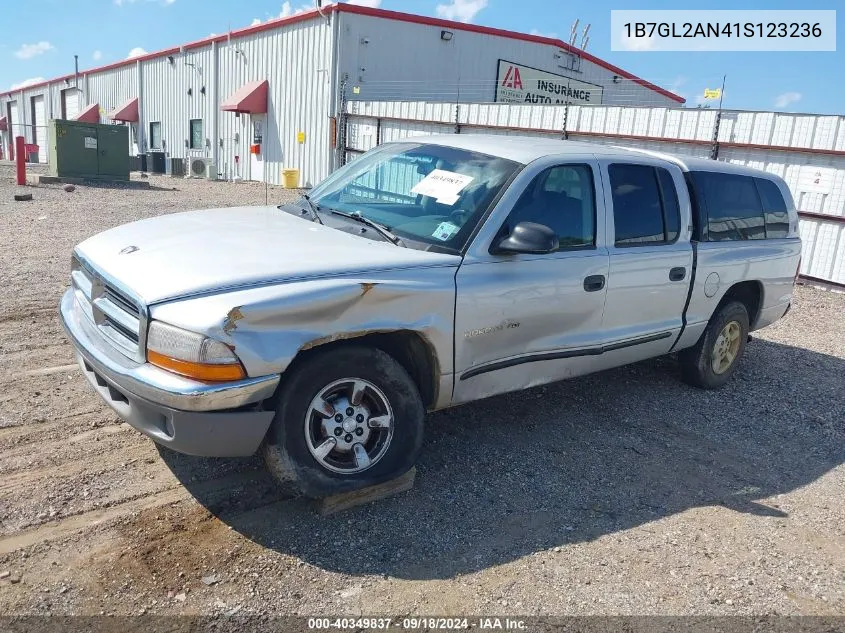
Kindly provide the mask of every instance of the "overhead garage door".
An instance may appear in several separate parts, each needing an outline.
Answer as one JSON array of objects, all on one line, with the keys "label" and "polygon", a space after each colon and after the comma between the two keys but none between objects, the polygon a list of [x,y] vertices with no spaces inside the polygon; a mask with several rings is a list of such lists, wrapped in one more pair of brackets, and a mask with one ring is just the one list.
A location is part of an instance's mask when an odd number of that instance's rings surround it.
[{"label": "overhead garage door", "polygon": [[71,88],[62,91],[62,106],[63,118],[67,120],[72,120],[80,112],[80,106],[79,91],[75,88]]},{"label": "overhead garage door", "polygon": [[20,116],[18,105],[16,101],[9,102],[9,114],[10,132],[13,139],[18,136],[25,136],[24,129]]},{"label": "overhead garage door", "polygon": [[32,118],[34,125],[32,132],[32,142],[38,145],[39,149],[38,154],[38,163],[47,163],[47,125],[45,105],[45,97],[41,95],[32,98],[32,108],[33,114]]}]

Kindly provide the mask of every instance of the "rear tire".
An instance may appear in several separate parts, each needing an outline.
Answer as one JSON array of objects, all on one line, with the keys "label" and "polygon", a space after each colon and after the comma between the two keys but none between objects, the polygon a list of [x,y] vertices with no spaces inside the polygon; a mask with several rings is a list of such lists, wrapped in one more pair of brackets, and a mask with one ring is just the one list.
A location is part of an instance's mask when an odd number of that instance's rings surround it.
[{"label": "rear tire", "polygon": [[678,352],[682,378],[688,384],[705,389],[716,389],[725,385],[735,371],[744,352],[749,332],[749,318],[745,305],[736,301],[731,301],[722,306],[711,318],[706,329],[695,346]]},{"label": "rear tire", "polygon": [[378,349],[352,345],[315,352],[295,366],[280,391],[275,416],[262,448],[265,465],[288,494],[318,498],[379,484],[402,475],[415,464],[422,445],[425,409],[417,387],[406,371],[393,357]]}]

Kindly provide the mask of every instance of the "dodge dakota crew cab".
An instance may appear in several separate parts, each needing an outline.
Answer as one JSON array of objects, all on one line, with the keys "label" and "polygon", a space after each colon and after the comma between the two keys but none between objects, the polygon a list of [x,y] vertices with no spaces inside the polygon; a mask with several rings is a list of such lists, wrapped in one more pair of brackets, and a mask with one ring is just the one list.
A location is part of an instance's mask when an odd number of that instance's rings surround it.
[{"label": "dodge dakota crew cab", "polygon": [[722,387],[737,367],[751,332],[780,319],[789,308],[800,256],[797,213],[785,183],[775,175],[726,163],[539,138],[455,135],[408,139],[382,145],[341,168],[294,204],[187,212],[148,219],[111,229],[79,244],[72,254],[71,286],[61,300],[60,314],[84,373],[95,390],[128,424],[172,450],[203,456],[245,456],[261,451],[271,472],[288,490],[316,497],[385,481],[410,469],[420,452],[425,412],[677,352],[682,378],[701,388]]}]

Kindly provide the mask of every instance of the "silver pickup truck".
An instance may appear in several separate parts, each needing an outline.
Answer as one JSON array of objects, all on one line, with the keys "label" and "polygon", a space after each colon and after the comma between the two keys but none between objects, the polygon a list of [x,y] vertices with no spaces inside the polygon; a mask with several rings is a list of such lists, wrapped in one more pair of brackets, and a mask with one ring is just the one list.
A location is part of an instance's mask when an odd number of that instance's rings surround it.
[{"label": "silver pickup truck", "polygon": [[801,251],[796,210],[784,181],[775,175],[719,162],[539,138],[457,135],[408,139],[379,146],[334,173],[295,204],[195,211],[139,221],[98,234],[74,248],[70,287],[61,300],[60,315],[88,381],[121,418],[158,443],[184,453],[207,456],[246,456],[261,450],[272,474],[290,491],[316,497],[375,484],[401,474],[413,465],[421,448],[425,412],[677,352],[682,379],[701,388],[720,388],[737,368],[750,334],[782,317],[789,309]]}]

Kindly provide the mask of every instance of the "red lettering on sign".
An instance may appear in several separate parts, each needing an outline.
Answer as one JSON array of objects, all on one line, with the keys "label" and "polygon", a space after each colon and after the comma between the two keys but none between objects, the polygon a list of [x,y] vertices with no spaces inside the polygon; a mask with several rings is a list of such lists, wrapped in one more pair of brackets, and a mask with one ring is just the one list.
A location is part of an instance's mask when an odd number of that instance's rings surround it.
[{"label": "red lettering on sign", "polygon": [[502,83],[502,87],[516,89],[523,89],[523,86],[519,69],[514,66],[510,66],[507,71]]}]

